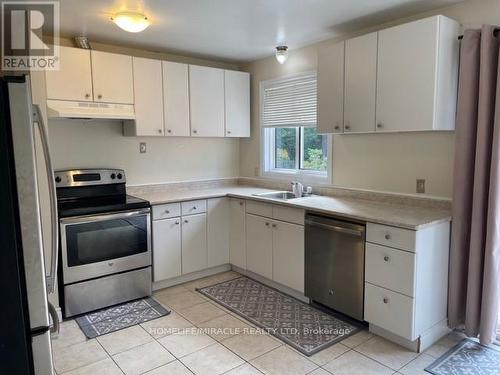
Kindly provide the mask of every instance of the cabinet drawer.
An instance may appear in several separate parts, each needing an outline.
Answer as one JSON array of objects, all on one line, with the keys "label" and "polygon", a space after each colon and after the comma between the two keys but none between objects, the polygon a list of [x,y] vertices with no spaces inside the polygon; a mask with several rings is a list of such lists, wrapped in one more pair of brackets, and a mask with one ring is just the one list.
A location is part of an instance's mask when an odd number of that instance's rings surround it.
[{"label": "cabinet drawer", "polygon": [[166,218],[179,217],[180,215],[181,210],[180,205],[179,203],[173,203],[169,204],[155,205],[152,208],[152,212],[153,220],[166,219]]},{"label": "cabinet drawer", "polygon": [[273,208],[273,218],[279,220],[288,222],[301,225],[304,225],[304,210],[296,208],[274,205]]},{"label": "cabinet drawer", "polygon": [[190,215],[202,213],[205,213],[207,209],[207,204],[206,200],[197,200],[195,201],[190,201],[182,202],[181,205],[181,211],[183,216],[186,215]]},{"label": "cabinet drawer", "polygon": [[404,294],[408,296],[415,297],[414,287],[415,265],[415,254],[409,252],[398,250],[383,246],[367,243],[366,246],[365,271],[365,280],[370,283]]},{"label": "cabinet drawer", "polygon": [[246,204],[246,212],[248,213],[267,217],[272,218],[273,210],[272,204],[258,202],[250,200],[248,200]]},{"label": "cabinet drawer", "polygon": [[411,298],[365,282],[365,312],[364,317],[366,321],[382,328],[397,335],[412,341],[416,339],[413,328],[414,324],[413,318],[414,314],[414,304],[415,300]]},{"label": "cabinet drawer", "polygon": [[366,230],[367,230],[366,237],[366,241],[396,248],[415,252],[415,246],[416,232],[411,230],[371,223],[367,223]]}]

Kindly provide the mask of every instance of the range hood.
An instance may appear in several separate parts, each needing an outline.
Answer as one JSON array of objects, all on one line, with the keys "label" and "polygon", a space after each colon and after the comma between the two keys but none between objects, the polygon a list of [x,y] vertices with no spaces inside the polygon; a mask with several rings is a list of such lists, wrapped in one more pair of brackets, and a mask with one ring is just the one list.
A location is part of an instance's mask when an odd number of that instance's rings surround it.
[{"label": "range hood", "polygon": [[88,102],[68,101],[60,100],[47,100],[47,114],[49,118],[68,118],[91,119],[104,119],[127,120],[135,120],[135,114],[134,105],[128,104],[118,104],[108,103]]}]

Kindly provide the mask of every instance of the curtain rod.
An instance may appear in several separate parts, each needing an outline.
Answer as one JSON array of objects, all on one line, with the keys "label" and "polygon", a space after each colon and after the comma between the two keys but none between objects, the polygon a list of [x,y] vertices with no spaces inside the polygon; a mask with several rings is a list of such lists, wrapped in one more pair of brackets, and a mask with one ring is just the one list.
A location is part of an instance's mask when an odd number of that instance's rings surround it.
[{"label": "curtain rod", "polygon": [[[500,31],[500,27],[496,27],[494,30],[494,35],[495,37],[499,36]],[[463,35],[460,35],[458,38],[458,40],[462,40],[463,39]]]}]

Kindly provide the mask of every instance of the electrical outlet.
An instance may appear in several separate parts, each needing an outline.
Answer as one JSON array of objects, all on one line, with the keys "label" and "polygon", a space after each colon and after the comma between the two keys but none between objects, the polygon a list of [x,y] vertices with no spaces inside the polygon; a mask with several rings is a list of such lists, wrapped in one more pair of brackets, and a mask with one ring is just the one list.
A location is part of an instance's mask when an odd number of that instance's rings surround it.
[{"label": "electrical outlet", "polygon": [[140,153],[146,153],[147,149],[146,144],[145,142],[140,142],[139,149]]},{"label": "electrical outlet", "polygon": [[419,193],[425,193],[425,179],[417,179],[416,182],[416,192]]}]

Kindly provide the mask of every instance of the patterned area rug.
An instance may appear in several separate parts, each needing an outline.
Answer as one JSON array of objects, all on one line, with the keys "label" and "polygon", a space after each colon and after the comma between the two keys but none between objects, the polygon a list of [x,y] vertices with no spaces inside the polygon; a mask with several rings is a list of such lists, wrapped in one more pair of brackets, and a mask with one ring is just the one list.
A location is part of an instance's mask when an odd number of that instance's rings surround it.
[{"label": "patterned area rug", "polygon": [[287,343],[305,355],[309,356],[341,340],[358,331],[358,327],[323,312],[309,305],[249,278],[241,277],[226,282],[199,289],[198,291]]},{"label": "patterned area rug", "polygon": [[170,312],[161,306],[158,302],[151,298],[147,297],[90,313],[83,315],[75,319],[81,329],[88,339],[116,331],[170,314]]},{"label": "patterned area rug", "polygon": [[447,352],[425,369],[429,373],[437,375],[478,375],[482,374],[487,375],[500,375],[500,350],[498,350],[483,346],[476,342],[468,339],[464,339]]}]

